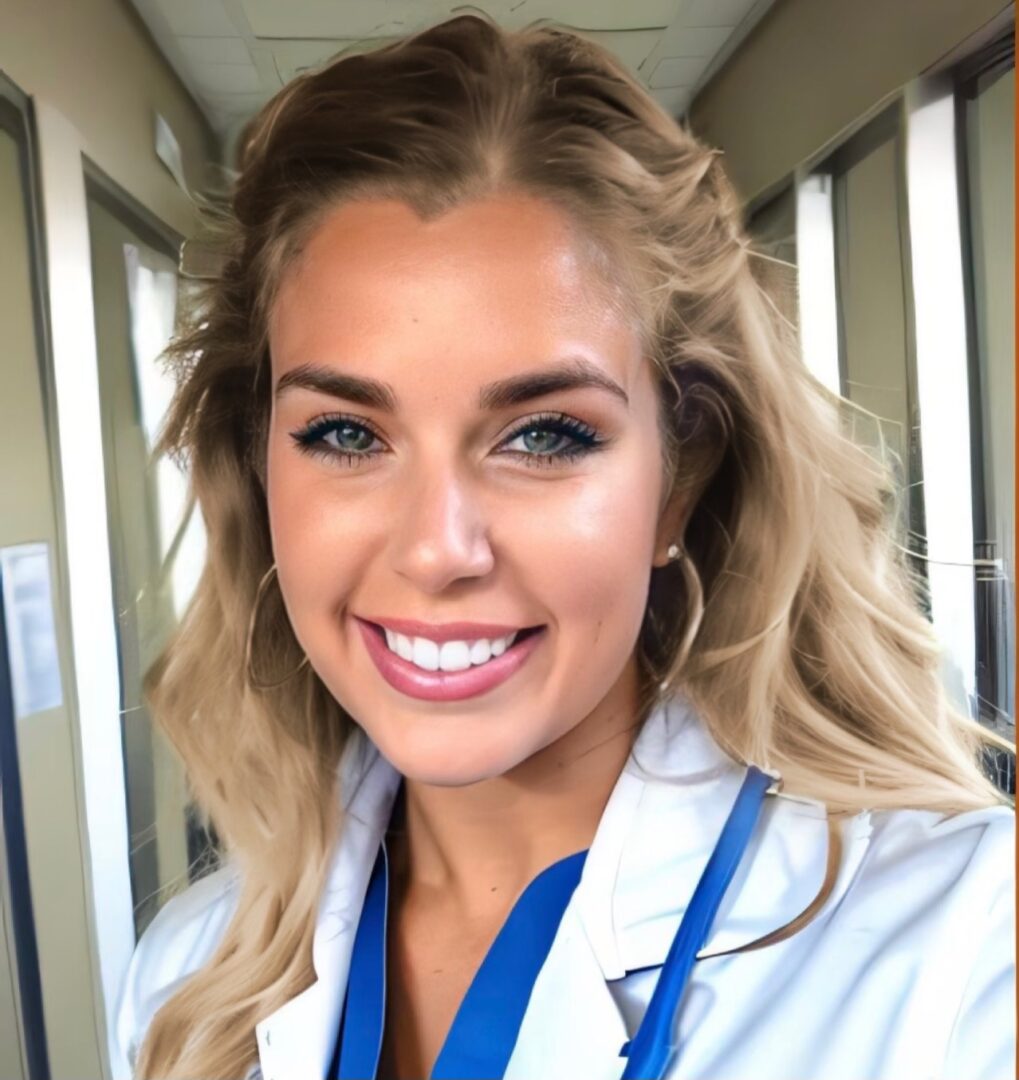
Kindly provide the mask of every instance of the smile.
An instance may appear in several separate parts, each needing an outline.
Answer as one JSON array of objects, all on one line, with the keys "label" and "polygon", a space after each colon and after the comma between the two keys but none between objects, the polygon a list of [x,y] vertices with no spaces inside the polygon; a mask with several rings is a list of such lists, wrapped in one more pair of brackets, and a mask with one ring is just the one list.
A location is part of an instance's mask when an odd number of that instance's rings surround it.
[{"label": "smile", "polygon": [[440,643],[426,637],[405,635],[383,627],[388,648],[417,667],[429,671],[441,670],[447,672],[460,671],[489,662],[492,657],[498,657],[512,645],[520,631],[515,631],[497,638],[450,640]]},{"label": "smile", "polygon": [[398,691],[419,699],[442,701],[460,700],[484,693],[505,681],[521,667],[544,637],[544,626],[532,627],[510,633],[499,638],[447,641],[441,644],[422,637],[411,638],[354,616],[369,654],[383,678]]}]

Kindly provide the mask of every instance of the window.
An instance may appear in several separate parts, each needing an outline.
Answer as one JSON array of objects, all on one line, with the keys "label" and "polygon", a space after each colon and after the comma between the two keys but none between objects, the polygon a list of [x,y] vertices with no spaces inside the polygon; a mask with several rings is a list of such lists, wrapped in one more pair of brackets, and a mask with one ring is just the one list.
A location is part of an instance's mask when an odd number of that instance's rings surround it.
[{"label": "window", "polygon": [[[796,265],[795,285],[778,291],[799,331],[803,361],[821,382],[853,403],[850,435],[893,468],[900,489],[898,541],[912,554],[919,601],[944,646],[942,677],[955,704],[1014,743],[1015,699],[1014,405],[1014,36],[1008,33],[955,65],[917,78],[799,168],[778,192],[752,206],[747,222],[757,251]],[[1015,755],[991,754],[999,787],[1015,793]]]},{"label": "window", "polygon": [[[90,164],[85,171],[91,254],[110,554],[116,614],[133,907],[137,934],[141,934],[161,905],[163,888],[196,876],[196,852],[209,853],[191,809],[181,766],[165,739],[155,733],[141,694],[142,677],[181,615],[195,583],[205,550],[200,515],[192,515],[178,537],[186,496],[186,477],[166,458],[150,468],[149,456],[172,392],[172,380],[155,362],[173,334],[178,296],[178,240]],[[161,570],[170,549],[174,552],[167,578]]]},{"label": "window", "polygon": [[959,133],[959,166],[969,334],[973,479],[973,523],[976,561],[977,693],[981,720],[1015,741],[1015,553],[1014,450],[1015,446],[1014,265],[1014,141],[1015,105],[1014,36],[1009,33],[960,66],[957,72],[957,126]]}]

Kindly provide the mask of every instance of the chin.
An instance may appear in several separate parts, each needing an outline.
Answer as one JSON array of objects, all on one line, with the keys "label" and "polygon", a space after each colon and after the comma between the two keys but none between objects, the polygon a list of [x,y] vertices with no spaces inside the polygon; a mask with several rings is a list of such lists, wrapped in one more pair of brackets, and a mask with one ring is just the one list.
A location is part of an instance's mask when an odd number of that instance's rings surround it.
[{"label": "chin", "polygon": [[413,735],[390,733],[390,739],[381,734],[371,736],[385,758],[406,778],[416,783],[445,787],[461,787],[503,775],[537,751],[538,745],[521,745],[516,739],[512,744],[493,738],[491,730],[481,737],[477,731],[467,734],[451,731],[442,735],[433,729]]}]

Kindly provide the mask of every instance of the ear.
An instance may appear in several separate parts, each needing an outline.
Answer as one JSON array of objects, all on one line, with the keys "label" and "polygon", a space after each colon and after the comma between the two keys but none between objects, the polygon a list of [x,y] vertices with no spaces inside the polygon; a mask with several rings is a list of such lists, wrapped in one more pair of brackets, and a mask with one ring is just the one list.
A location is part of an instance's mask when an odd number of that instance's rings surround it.
[{"label": "ear", "polygon": [[655,550],[652,566],[661,567],[669,564],[668,548],[673,544],[683,547],[683,536],[689,512],[692,508],[693,493],[688,491],[673,494],[660,514],[656,537]]}]

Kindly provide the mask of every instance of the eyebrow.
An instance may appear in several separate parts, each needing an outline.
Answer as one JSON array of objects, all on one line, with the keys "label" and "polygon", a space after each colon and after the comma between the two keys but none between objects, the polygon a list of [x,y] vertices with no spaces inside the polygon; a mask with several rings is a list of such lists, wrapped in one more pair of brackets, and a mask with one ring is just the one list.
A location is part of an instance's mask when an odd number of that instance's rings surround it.
[{"label": "eyebrow", "polygon": [[[590,387],[602,389],[619,398],[628,406],[629,400],[625,390],[596,365],[584,357],[575,356],[540,369],[516,375],[487,384],[479,390],[479,408],[490,411],[507,408],[554,392]],[[397,412],[399,399],[390,384],[373,378],[344,373],[328,367],[307,363],[285,372],[277,382],[274,393],[277,400],[292,388],[303,388],[387,412]]]}]

